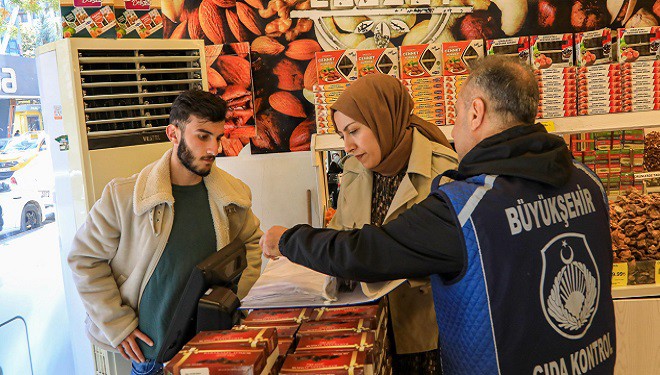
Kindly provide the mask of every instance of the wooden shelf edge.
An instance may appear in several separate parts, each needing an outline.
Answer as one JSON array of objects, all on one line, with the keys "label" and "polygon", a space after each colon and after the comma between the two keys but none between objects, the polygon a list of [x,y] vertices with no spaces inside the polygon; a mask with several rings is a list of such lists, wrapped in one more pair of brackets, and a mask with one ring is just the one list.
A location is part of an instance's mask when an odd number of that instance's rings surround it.
[{"label": "wooden shelf edge", "polygon": [[650,111],[646,112],[637,112],[619,113],[599,115],[570,117],[543,120],[555,122],[555,134],[566,134],[587,132],[604,131],[620,130],[653,127],[660,127],[660,111]]},{"label": "wooden shelf edge", "polygon": [[617,287],[612,287],[612,298],[616,300],[616,299],[620,299],[640,297],[655,297],[660,296],[660,285],[652,284],[646,285],[640,285]]}]

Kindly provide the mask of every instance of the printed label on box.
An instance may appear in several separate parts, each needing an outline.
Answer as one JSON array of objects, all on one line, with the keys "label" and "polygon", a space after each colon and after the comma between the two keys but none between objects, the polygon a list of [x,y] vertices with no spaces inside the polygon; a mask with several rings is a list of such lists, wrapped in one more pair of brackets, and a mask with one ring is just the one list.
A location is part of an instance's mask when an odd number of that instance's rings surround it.
[{"label": "printed label on box", "polygon": [[337,50],[333,51],[316,52],[315,56],[316,60],[318,83],[319,85],[336,84],[341,84],[353,81],[358,77],[356,66],[356,50]]},{"label": "printed label on box", "polygon": [[131,10],[127,10],[117,17],[117,37],[122,38],[128,35],[137,29],[136,24],[139,19],[135,11]]},{"label": "printed label on box", "polygon": [[87,13],[84,8],[73,8],[70,13],[63,17],[65,21],[63,24],[64,36],[65,38],[70,37],[79,32],[85,29],[93,22]]},{"label": "printed label on box", "polygon": [[356,60],[358,78],[369,74],[378,73],[389,75],[396,78],[399,78],[399,56],[397,48],[381,48],[383,49],[363,50],[356,51]]},{"label": "printed label on box", "polygon": [[442,46],[439,44],[424,44],[422,45],[411,45],[401,46],[399,49],[400,56],[401,78],[405,79],[429,77],[442,75]]},{"label": "printed label on box", "polygon": [[473,40],[442,43],[442,52],[443,76],[459,75],[466,75],[475,65],[479,59],[483,58],[485,53],[483,40],[479,39]]},{"label": "printed label on box", "polygon": [[[109,6],[105,6],[94,13],[90,15],[92,22],[86,26],[89,33],[92,38],[96,38],[102,36],[107,31],[115,28],[116,21],[113,9]],[[109,37],[114,37],[114,34]]]},{"label": "printed label on box", "polygon": [[552,67],[562,66],[566,67],[573,66],[574,56],[574,41],[572,32],[565,34],[556,34],[532,36],[530,39],[530,46],[532,63],[535,69],[546,69]]},{"label": "printed label on box", "polygon": [[660,49],[657,44],[660,43],[660,26],[652,26],[650,27],[631,28],[623,29],[625,28],[618,29],[618,54],[620,62],[632,62],[646,60],[655,60],[660,59]]},{"label": "printed label on box", "polygon": [[508,57],[527,64],[531,64],[531,61],[529,49],[529,36],[522,36],[521,37],[505,38],[487,40],[486,45],[487,55],[496,55]]},{"label": "printed label on box", "polygon": [[580,33],[576,33],[575,38],[576,54],[577,66],[591,66],[599,64],[607,64],[611,62],[613,58],[612,49],[612,42],[611,31],[609,28],[607,28]]},{"label": "printed label on box", "polygon": [[136,24],[136,27],[138,31],[138,34],[142,39],[147,38],[152,35],[159,30],[163,28],[163,21],[161,16],[157,9],[153,9],[148,13],[141,17]]}]

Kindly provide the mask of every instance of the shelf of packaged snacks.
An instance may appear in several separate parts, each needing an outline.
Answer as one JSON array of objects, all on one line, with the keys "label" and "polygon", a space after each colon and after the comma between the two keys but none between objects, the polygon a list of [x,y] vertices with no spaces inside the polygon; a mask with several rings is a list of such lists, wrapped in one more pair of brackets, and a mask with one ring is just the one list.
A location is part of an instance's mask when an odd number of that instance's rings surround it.
[{"label": "shelf of packaged snacks", "polygon": [[[600,131],[608,131],[656,127],[660,127],[660,112],[656,111],[650,111],[646,112],[633,112],[571,117],[538,120],[547,123],[552,123],[551,128],[554,128],[553,133],[560,134],[565,134]],[[314,143],[314,149],[318,151],[331,150],[342,150],[344,145],[342,141],[337,134],[332,133],[328,134],[316,135]],[[452,141],[451,132],[454,126],[441,126],[440,128],[443,132],[449,141]]]},{"label": "shelf of packaged snacks", "polygon": [[657,111],[649,111],[645,112],[633,112],[571,117],[548,119],[544,119],[540,121],[554,123],[554,133],[561,134],[565,134],[602,131],[609,131],[655,127],[660,127],[660,113]]},{"label": "shelf of packaged snacks", "polygon": [[660,284],[650,284],[648,285],[638,285],[615,287],[612,288],[612,298],[615,299],[638,298],[639,297],[649,297],[660,296]]}]

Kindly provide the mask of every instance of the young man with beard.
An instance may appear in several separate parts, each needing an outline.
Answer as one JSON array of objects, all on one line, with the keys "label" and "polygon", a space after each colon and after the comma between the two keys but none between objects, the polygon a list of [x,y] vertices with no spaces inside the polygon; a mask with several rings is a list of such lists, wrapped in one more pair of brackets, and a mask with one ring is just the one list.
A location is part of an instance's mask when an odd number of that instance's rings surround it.
[{"label": "young man with beard", "polygon": [[226,102],[204,91],[187,91],[178,96],[171,107],[170,124],[165,131],[173,146],[162,157],[132,177],[114,179],[105,188],[101,197],[92,208],[85,223],[76,234],[68,259],[78,291],[88,314],[87,324],[88,336],[95,345],[119,352],[127,359],[133,360],[133,374],[156,374],[163,368],[156,360],[177,303],[194,266],[213,253],[238,238],[246,245],[248,264],[238,285],[238,297],[245,296],[258,277],[261,265],[260,222],[251,209],[251,193],[247,185],[215,166],[215,157],[219,150],[226,112]]}]

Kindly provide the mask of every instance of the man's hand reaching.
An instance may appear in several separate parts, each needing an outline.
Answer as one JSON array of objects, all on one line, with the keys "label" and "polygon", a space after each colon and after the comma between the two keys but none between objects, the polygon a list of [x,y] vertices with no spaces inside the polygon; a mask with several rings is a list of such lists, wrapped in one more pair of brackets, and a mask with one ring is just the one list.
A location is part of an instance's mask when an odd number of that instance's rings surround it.
[{"label": "man's hand reaching", "polygon": [[279,249],[279,243],[281,238],[283,234],[288,228],[283,227],[279,226],[274,226],[263,234],[260,240],[260,245],[262,249],[264,256],[269,259],[277,259],[282,255]]}]

